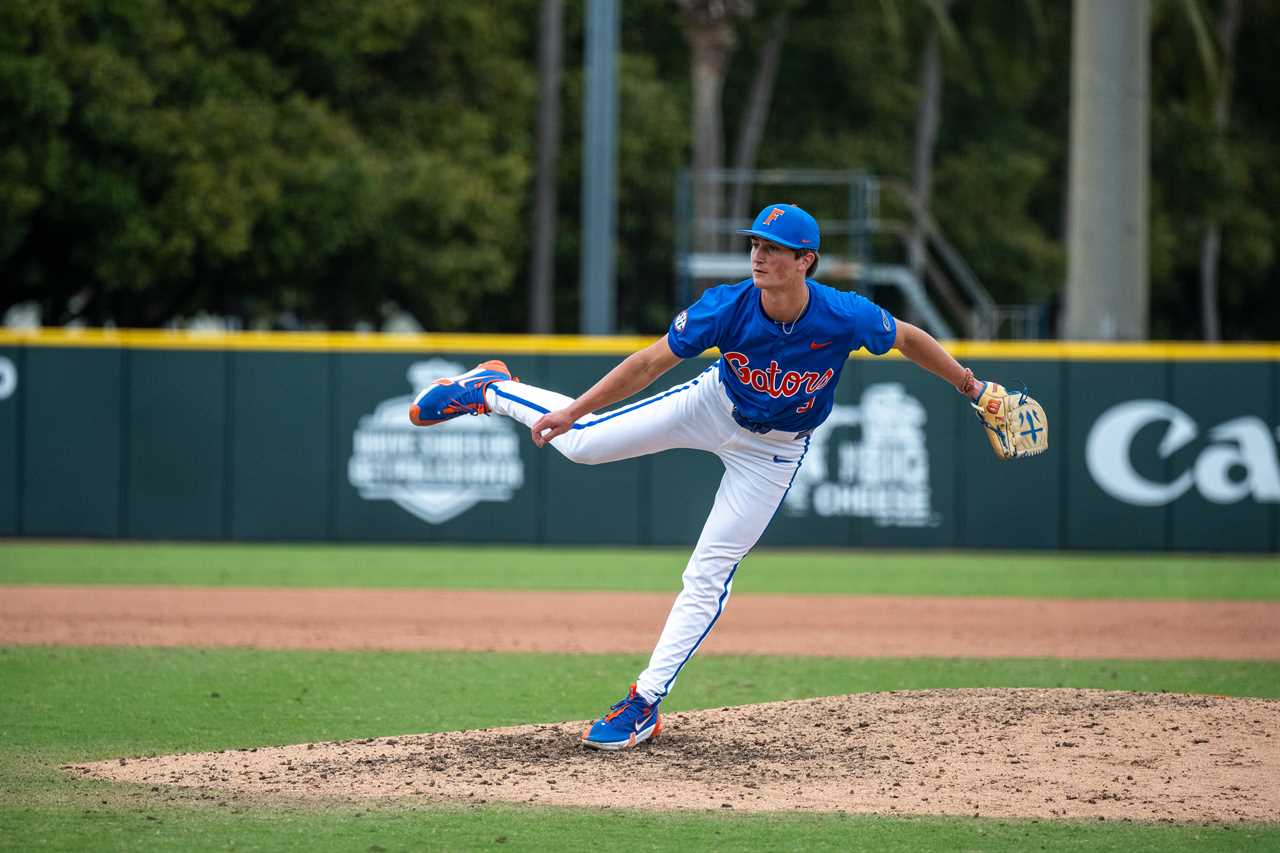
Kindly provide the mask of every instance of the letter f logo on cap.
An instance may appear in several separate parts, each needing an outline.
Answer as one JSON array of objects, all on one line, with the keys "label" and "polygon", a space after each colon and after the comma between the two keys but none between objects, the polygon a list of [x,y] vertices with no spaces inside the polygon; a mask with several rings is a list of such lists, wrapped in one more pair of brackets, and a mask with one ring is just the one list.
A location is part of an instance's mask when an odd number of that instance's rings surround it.
[{"label": "letter f logo on cap", "polygon": [[819,251],[820,238],[819,227],[815,219],[808,213],[794,204],[772,204],[762,208],[749,229],[738,229],[737,234],[756,237],[794,249]]}]

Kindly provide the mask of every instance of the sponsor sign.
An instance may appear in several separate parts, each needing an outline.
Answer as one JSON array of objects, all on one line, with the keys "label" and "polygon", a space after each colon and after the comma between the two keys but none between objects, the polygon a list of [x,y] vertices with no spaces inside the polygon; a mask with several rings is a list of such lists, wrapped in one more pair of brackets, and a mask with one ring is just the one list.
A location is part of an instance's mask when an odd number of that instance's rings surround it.
[{"label": "sponsor sign", "polygon": [[[371,414],[361,417],[353,436],[353,452],[348,464],[348,481],[365,500],[388,500],[429,524],[441,524],[455,518],[483,501],[510,501],[526,480],[519,448],[520,436],[514,424],[504,417],[464,416],[426,428],[412,426],[407,415],[415,395],[411,394],[382,401]],[[439,378],[464,372],[466,366],[441,359],[413,363],[407,374],[412,389],[424,388]]]},{"label": "sponsor sign", "polygon": [[0,357],[0,400],[8,399],[16,392],[18,381],[18,374],[17,367],[9,357]]},{"label": "sponsor sign", "polygon": [[829,418],[812,433],[809,450],[783,505],[787,513],[798,516],[867,518],[880,527],[926,527],[939,525],[941,517],[932,507],[928,452],[925,441],[926,407],[907,393],[901,383],[879,383],[866,386],[858,405],[835,405]]},{"label": "sponsor sign", "polygon": [[[1123,402],[1104,411],[1090,429],[1084,449],[1089,473],[1102,490],[1116,499],[1135,506],[1152,507],[1170,504],[1194,488],[1204,499],[1217,504],[1232,504],[1245,500],[1267,503],[1280,502],[1280,464],[1277,460],[1277,431],[1260,418],[1249,414],[1230,418],[1209,428],[1207,434],[1189,414],[1164,400],[1140,399]],[[1139,432],[1148,428],[1162,430],[1156,453],[1162,463],[1203,435],[1207,440],[1191,460],[1167,477],[1160,478],[1140,473],[1133,457],[1133,444]]]}]

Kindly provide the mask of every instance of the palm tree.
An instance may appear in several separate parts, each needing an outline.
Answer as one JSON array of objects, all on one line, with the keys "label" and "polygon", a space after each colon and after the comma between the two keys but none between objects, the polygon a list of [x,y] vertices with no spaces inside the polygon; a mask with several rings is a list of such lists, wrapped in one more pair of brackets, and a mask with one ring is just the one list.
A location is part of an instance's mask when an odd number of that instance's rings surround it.
[{"label": "palm tree", "polygon": [[723,207],[722,188],[709,176],[723,167],[723,121],[721,97],[730,56],[736,41],[734,18],[751,14],[751,4],[746,0],[680,0],[682,17],[691,52],[691,73],[693,88],[693,200],[694,224],[693,249],[700,252],[714,252],[720,248],[719,222]]},{"label": "palm tree", "polygon": [[533,229],[534,239],[530,287],[529,331],[546,335],[554,331],[553,268],[556,228],[556,167],[559,143],[563,0],[542,0],[538,56],[539,66],[539,106],[537,126],[537,165]]},{"label": "palm tree", "polygon": [[941,32],[944,27],[949,27],[948,10],[951,0],[936,0],[929,4],[933,12],[922,53],[919,84],[920,99],[918,104],[912,168],[913,222],[908,244],[908,265],[917,279],[923,281],[926,263],[926,231],[931,203],[932,169],[940,121],[943,81],[942,77]]},{"label": "palm tree", "polygon": [[[1210,95],[1213,127],[1219,138],[1224,140],[1229,122],[1236,38],[1241,24],[1242,5],[1240,0],[1225,0],[1215,28],[1216,46],[1211,42],[1198,0],[1185,0],[1184,9],[1195,33]],[[1211,214],[1206,221],[1201,241],[1199,269],[1202,323],[1204,340],[1218,342],[1221,338],[1221,325],[1218,301],[1218,277],[1222,235],[1221,222],[1216,214]]]},{"label": "palm tree", "polygon": [[[755,168],[759,146],[768,117],[780,62],[781,50],[786,37],[789,7],[782,3],[768,28],[768,34],[761,47],[750,93],[747,111],[742,123],[735,150],[734,169],[740,176]],[[741,222],[747,218],[750,201],[751,184],[744,180],[734,182],[729,218],[731,222]]]}]

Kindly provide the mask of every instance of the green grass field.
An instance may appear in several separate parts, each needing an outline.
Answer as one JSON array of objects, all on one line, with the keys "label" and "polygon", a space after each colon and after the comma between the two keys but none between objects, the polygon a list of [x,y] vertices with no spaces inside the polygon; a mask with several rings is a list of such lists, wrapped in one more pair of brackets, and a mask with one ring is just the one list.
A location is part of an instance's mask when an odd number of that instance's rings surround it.
[{"label": "green grass field", "polygon": [[[450,588],[576,591],[581,590],[660,592],[678,590],[688,549],[634,549],[473,547],[33,543],[0,541],[0,584],[146,584],[311,587]],[[1280,559],[1273,557],[1146,555],[1071,555],[1028,553],[810,551],[765,549],[751,553],[735,577],[734,592],[852,595],[908,595],[1163,599],[1280,600]]]},{"label": "green grass field", "polygon": [[[316,808],[77,780],[57,769],[66,762],[131,755],[263,745],[585,718],[598,711],[643,664],[641,656],[348,652],[333,653],[206,649],[0,647],[0,850],[280,850],[369,851],[487,849],[557,850],[620,847],[659,850],[1280,850],[1280,824],[1202,827],[1129,823],[805,815],[663,814],[499,806],[457,807],[387,804]],[[143,583],[673,590],[685,557],[680,551],[468,549],[466,577],[456,577],[458,551],[440,548],[357,548],[0,543],[0,583]],[[770,552],[752,556],[738,590],[756,592],[1101,596],[1202,599],[1277,599],[1280,584],[1277,561],[1144,557],[1018,556]],[[853,692],[936,687],[1069,686],[1280,698],[1280,662],[876,659],[695,657],[665,707],[675,710]]]}]

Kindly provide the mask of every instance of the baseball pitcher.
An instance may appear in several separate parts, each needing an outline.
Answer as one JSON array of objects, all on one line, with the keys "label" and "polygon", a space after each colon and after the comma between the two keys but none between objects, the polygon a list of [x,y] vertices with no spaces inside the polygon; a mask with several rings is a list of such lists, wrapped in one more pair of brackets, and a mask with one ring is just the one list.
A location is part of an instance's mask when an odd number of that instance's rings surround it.
[{"label": "baseball pitcher", "polygon": [[[1013,458],[1043,452],[1049,439],[1043,411],[1032,398],[977,379],[923,330],[898,319],[861,295],[828,287],[812,279],[819,262],[820,234],[817,220],[794,204],[767,205],[743,233],[750,237],[751,278],[712,288],[674,317],[666,335],[628,357],[577,399],[519,382],[501,361],[490,360],[459,376],[439,380],[416,396],[409,415],[414,424],[427,426],[462,415],[501,414],[527,425],[537,446],[550,445],[575,463],[600,464],[680,447],[716,453],[726,468],[710,512],[683,575],[683,582],[649,662],[625,696],[582,733],[581,744],[597,749],[622,750],[660,734],[658,707],[725,609],[739,564],[765,531],[803,463],[813,430],[831,413],[836,385],[850,353],[861,348],[879,356],[892,349],[954,386],[971,401],[999,458]],[[722,356],[696,378],[643,400],[609,412],[606,408],[646,388],[683,359],[697,356],[715,346]]]}]

